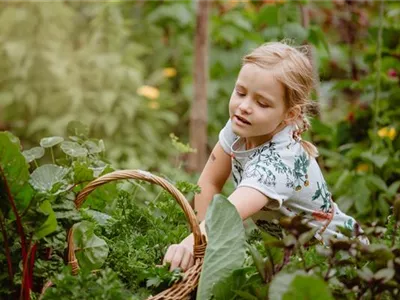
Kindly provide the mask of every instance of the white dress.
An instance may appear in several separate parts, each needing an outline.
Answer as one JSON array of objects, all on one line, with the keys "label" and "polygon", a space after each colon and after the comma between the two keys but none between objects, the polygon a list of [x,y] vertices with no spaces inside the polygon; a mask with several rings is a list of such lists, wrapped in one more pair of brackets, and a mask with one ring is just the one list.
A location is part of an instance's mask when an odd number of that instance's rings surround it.
[{"label": "white dress", "polygon": [[232,156],[232,175],[236,187],[251,187],[266,195],[270,200],[264,208],[251,217],[257,226],[276,236],[280,236],[282,231],[277,221],[282,216],[291,216],[300,215],[309,220],[310,225],[322,228],[333,217],[327,228],[323,231],[322,236],[317,231],[316,238],[325,242],[331,236],[343,237],[336,227],[341,226],[353,231],[357,223],[353,218],[343,213],[331,199],[331,194],[328,189],[326,182],[315,158],[309,157],[299,142],[293,138],[294,125],[289,125],[279,132],[269,141],[253,149],[245,150],[245,140],[237,136],[233,133],[230,119],[219,135],[219,141],[224,151]]}]

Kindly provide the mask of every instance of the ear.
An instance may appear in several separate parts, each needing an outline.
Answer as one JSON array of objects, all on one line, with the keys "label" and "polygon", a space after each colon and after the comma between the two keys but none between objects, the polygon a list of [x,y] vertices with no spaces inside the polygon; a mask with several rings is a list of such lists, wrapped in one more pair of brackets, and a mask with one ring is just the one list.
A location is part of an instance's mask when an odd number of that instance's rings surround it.
[{"label": "ear", "polygon": [[295,122],[301,115],[301,107],[298,105],[294,105],[296,106],[291,107],[286,113],[285,121],[287,124]]}]

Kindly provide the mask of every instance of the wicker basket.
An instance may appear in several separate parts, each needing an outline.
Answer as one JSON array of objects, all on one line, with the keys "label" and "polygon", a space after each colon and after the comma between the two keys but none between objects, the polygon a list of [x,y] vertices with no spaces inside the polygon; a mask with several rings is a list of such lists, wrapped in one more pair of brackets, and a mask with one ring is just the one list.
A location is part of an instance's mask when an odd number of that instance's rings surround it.
[{"label": "wicker basket", "polygon": [[[122,179],[134,179],[141,180],[156,184],[160,186],[171,194],[176,200],[183,210],[188,221],[192,232],[194,236],[194,252],[193,252],[195,263],[190,269],[186,271],[183,279],[166,290],[147,299],[151,300],[168,299],[175,300],[188,299],[192,291],[197,287],[204,258],[206,243],[206,237],[202,235],[194,212],[182,193],[164,179],[147,172],[139,170],[125,170],[123,171],[116,171],[102,176],[89,183],[77,196],[75,200],[75,204],[78,210],[89,194],[98,187],[109,182]],[[73,274],[77,274],[79,269],[79,265],[75,255],[75,249],[72,236],[73,232],[71,227],[68,234],[68,259],[69,263],[72,267]]]}]

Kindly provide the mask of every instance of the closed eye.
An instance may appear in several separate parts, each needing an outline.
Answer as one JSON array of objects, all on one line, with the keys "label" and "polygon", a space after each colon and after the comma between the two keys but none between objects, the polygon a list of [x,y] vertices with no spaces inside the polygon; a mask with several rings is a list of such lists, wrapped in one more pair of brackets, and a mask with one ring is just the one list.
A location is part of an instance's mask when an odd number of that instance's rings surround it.
[{"label": "closed eye", "polygon": [[261,103],[263,102],[258,102],[258,105],[263,108],[266,108],[270,106],[267,104]]},{"label": "closed eye", "polygon": [[236,94],[240,97],[246,96],[245,95],[245,94],[240,92],[236,90],[235,89]]}]

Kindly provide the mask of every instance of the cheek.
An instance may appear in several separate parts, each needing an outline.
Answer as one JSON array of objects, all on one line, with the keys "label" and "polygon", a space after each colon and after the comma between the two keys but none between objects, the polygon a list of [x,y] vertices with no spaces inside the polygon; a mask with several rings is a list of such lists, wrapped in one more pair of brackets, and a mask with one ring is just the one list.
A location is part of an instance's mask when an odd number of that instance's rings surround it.
[{"label": "cheek", "polygon": [[236,103],[234,96],[235,95],[232,95],[229,102],[229,112],[231,117],[232,115],[233,114],[236,107],[237,106]]}]

